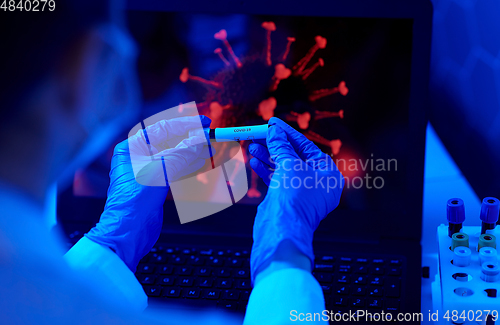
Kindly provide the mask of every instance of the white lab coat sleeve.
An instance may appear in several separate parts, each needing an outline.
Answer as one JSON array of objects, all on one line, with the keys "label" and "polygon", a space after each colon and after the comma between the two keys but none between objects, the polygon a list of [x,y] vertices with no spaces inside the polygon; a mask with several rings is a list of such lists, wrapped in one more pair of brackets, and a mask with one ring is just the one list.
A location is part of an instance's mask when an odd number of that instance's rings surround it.
[{"label": "white lab coat sleeve", "polygon": [[325,305],[323,293],[319,284],[310,272],[297,268],[287,268],[272,272],[257,282],[251,294],[245,316],[244,325],[263,324],[275,325],[288,324],[296,324],[300,319],[305,320],[308,314],[312,316],[311,320],[317,320],[306,323],[323,323],[326,319],[323,313],[325,309]]},{"label": "white lab coat sleeve", "polygon": [[83,237],[65,254],[65,259],[71,268],[77,272],[85,279],[87,284],[95,287],[96,291],[101,293],[103,299],[107,300],[111,304],[119,304],[121,308],[125,307],[129,310],[139,312],[144,310],[147,306],[147,297],[142,287],[132,272],[118,256],[111,250],[107,247],[103,246]]}]

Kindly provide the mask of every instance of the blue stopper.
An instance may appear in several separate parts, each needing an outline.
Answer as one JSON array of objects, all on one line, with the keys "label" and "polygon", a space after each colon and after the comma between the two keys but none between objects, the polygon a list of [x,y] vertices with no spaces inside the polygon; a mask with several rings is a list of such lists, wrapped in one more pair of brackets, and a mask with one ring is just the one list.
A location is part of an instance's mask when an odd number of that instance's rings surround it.
[{"label": "blue stopper", "polygon": [[481,207],[480,218],[483,222],[487,223],[492,224],[496,223],[499,217],[500,206],[500,202],[497,198],[491,197],[487,197],[483,199]]},{"label": "blue stopper", "polygon": [[449,223],[458,224],[462,224],[465,220],[465,208],[463,200],[459,198],[452,198],[447,201],[447,219]]}]

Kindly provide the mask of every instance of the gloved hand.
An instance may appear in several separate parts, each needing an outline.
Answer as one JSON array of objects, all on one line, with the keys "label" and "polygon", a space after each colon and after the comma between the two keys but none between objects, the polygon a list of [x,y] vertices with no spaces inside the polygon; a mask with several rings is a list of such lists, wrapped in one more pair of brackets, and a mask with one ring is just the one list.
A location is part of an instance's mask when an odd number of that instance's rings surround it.
[{"label": "gloved hand", "polygon": [[289,239],[304,255],[308,256],[313,266],[314,256],[312,246],[313,234],[321,220],[330,212],[338,206],[344,183],[344,179],[331,157],[324,153],[312,142],[280,119],[274,117],[269,120],[269,127],[266,140],[267,148],[261,144],[255,143],[250,144],[249,151],[254,157],[250,163],[255,172],[269,184],[268,192],[263,202],[259,205],[254,224],[253,235],[254,242],[251,254],[251,267],[252,281],[268,259],[272,257],[280,243]]},{"label": "gloved hand", "polygon": [[[200,127],[200,118],[202,127],[210,127],[211,120],[205,116],[192,116],[160,121],[146,128],[146,132],[140,130],[128,139],[118,144],[115,148],[111,163],[110,180],[105,208],[97,225],[84,236],[95,242],[110,248],[122,259],[132,272],[136,270],[138,263],[142,257],[149,252],[159,237],[163,219],[163,205],[169,189],[168,180],[172,181],[195,171],[202,167],[205,163],[205,159],[210,157],[206,140],[202,137],[187,137],[188,131]],[[136,165],[132,166],[132,160],[135,164],[142,159],[151,163],[142,165],[140,171]],[[145,139],[150,142],[151,146],[147,144]],[[172,148],[160,150],[168,146]]]}]

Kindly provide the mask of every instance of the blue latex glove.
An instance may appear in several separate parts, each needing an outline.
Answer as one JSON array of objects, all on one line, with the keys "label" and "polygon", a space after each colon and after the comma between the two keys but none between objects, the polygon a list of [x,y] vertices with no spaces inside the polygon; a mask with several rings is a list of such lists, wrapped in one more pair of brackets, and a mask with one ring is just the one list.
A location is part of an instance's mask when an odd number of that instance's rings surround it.
[{"label": "blue latex glove", "polygon": [[254,223],[253,236],[254,241],[251,256],[251,273],[253,282],[258,272],[262,271],[262,266],[272,257],[280,243],[286,240],[291,241],[299,250],[303,254],[309,258],[313,267],[314,255],[312,246],[313,234],[322,219],[338,206],[344,183],[344,179],[331,157],[324,153],[312,142],[280,119],[274,117],[269,120],[269,127],[266,140],[267,148],[263,144],[255,143],[250,144],[249,151],[254,157],[250,162],[253,169],[270,186],[263,202],[259,205],[257,215]]},{"label": "blue latex glove", "polygon": [[268,187],[274,171],[276,167],[274,161],[271,159],[267,144],[265,139],[255,139],[248,147],[248,151],[253,157],[250,161],[250,165],[255,172],[259,175]]},{"label": "blue latex glove", "polygon": [[[110,180],[105,208],[97,225],[88,232],[85,236],[91,240],[112,249],[122,259],[132,272],[135,272],[139,262],[151,249],[159,237],[163,219],[163,205],[169,189],[168,182],[165,178],[165,174],[169,175],[170,181],[191,173],[201,168],[205,163],[205,159],[210,157],[208,147],[204,145],[206,139],[198,137],[187,137],[188,131],[199,127],[201,118],[202,127],[210,127],[211,120],[205,116],[194,116],[160,121],[146,128],[146,133],[153,147],[146,145],[142,129],[115,147],[111,163]],[[131,162],[130,149],[137,155],[143,153],[145,158],[151,160],[150,153],[157,159],[151,164],[152,168],[145,168],[148,173],[137,173],[138,180],[141,175],[162,180],[164,186],[145,186],[138,183],[135,176]],[[164,150],[160,149],[168,146],[175,146]],[[200,143],[195,146],[191,143]]]}]

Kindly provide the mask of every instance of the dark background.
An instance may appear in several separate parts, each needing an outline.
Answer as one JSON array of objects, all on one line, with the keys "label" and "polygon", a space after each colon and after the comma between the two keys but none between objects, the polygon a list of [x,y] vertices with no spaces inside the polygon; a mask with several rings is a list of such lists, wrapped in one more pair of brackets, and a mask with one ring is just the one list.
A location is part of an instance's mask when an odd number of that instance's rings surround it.
[{"label": "dark background", "polygon": [[430,99],[430,121],[452,157],[480,199],[489,196],[500,197],[500,39],[500,2],[493,0],[434,0],[433,34],[431,60]]}]

